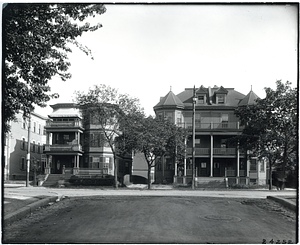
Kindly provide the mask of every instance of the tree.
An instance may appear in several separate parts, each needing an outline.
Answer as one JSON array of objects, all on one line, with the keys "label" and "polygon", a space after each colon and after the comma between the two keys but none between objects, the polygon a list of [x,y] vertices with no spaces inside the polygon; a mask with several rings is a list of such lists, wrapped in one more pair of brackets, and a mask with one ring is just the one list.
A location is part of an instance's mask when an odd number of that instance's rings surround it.
[{"label": "tree", "polygon": [[105,13],[106,10],[103,4],[45,4],[31,4],[33,3],[19,4],[4,4],[3,15],[3,61],[2,65],[3,73],[2,77],[3,85],[3,102],[2,106],[4,113],[4,132],[9,132],[9,121],[16,119],[15,115],[22,110],[25,116],[33,110],[35,105],[44,107],[49,99],[57,96],[57,94],[50,94],[50,88],[47,82],[54,76],[58,76],[64,81],[70,78],[71,74],[67,72],[70,65],[71,65],[67,58],[67,53],[72,52],[70,45],[75,45],[88,55],[91,55],[90,50],[76,41],[76,38],[80,36],[85,32],[94,31],[101,27],[101,24],[91,25],[87,22],[84,23],[88,18]]},{"label": "tree", "polygon": [[269,162],[269,176],[270,180],[269,185],[269,189],[272,189],[272,169],[280,166],[282,173],[281,179],[283,180],[281,188],[284,188],[284,180],[286,175],[286,171],[295,161],[297,154],[298,145],[297,144],[297,90],[290,87],[291,83],[287,81],[284,85],[280,80],[276,82],[277,87],[275,91],[270,88],[265,88],[266,94],[265,99],[260,99],[255,102],[257,104],[239,107],[235,112],[240,119],[241,125],[245,127],[242,135],[236,138],[240,145],[240,147],[246,150],[251,150],[253,154],[261,158],[267,158]]},{"label": "tree", "polygon": [[124,130],[129,127],[134,122],[131,120],[139,115],[143,115],[143,109],[140,107],[139,100],[135,98],[131,98],[130,95],[118,93],[118,90],[102,84],[100,85],[96,85],[86,93],[78,91],[75,92],[75,99],[79,106],[81,107],[85,123],[90,123],[91,121],[98,126],[113,154],[114,167],[115,187],[118,188],[118,172],[116,159],[118,151],[117,146],[118,143],[117,138],[122,135]]},{"label": "tree", "polygon": [[136,119],[136,123],[131,125],[127,130],[127,134],[123,135],[125,143],[126,151],[132,150],[137,152],[141,152],[144,156],[147,163],[148,169],[148,189],[152,188],[151,187],[151,169],[155,167],[159,160],[160,160],[167,155],[171,157],[176,161],[180,161],[184,156],[185,147],[184,140],[186,135],[186,131],[182,128],[177,127],[174,123],[160,119],[151,117]]}]

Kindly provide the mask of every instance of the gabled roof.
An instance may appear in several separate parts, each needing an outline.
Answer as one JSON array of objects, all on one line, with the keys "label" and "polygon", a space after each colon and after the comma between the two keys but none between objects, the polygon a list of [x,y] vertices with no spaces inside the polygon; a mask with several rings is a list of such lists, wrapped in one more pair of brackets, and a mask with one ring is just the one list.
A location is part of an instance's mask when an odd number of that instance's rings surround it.
[{"label": "gabled roof", "polygon": [[153,107],[155,108],[163,106],[169,106],[179,108],[183,108],[184,106],[184,105],[180,99],[171,91],[165,96],[166,97],[161,98],[160,102],[155,106]]},{"label": "gabled roof", "polygon": [[201,94],[205,93],[206,94],[208,90],[207,91],[207,87],[206,89],[202,84],[200,87],[196,92],[196,94]]},{"label": "gabled roof", "polygon": [[217,94],[227,94],[228,92],[227,88],[226,90],[222,85],[217,91],[214,92]]},{"label": "gabled roof", "polygon": [[259,99],[261,99],[251,90],[245,97],[245,98],[240,101],[238,105],[239,106],[251,105],[256,104],[256,100]]}]

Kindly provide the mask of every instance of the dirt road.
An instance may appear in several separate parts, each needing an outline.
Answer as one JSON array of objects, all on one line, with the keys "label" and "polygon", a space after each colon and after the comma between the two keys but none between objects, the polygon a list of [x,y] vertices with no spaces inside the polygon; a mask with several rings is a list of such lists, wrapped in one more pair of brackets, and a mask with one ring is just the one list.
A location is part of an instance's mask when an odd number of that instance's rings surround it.
[{"label": "dirt road", "polygon": [[125,197],[99,197],[67,198],[60,202],[39,210],[27,217],[5,228],[3,233],[4,243],[199,243],[253,243],[260,244],[264,242],[296,243],[296,214],[284,209],[271,200],[258,199],[254,200],[248,199],[235,199],[200,197]]}]

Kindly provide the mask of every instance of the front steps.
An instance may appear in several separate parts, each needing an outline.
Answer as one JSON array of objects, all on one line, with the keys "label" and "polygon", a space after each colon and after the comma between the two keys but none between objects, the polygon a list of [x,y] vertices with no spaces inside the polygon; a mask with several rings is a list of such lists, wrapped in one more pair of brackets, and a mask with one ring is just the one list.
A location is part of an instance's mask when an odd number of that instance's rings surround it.
[{"label": "front steps", "polygon": [[50,174],[47,179],[43,184],[42,186],[45,187],[59,187],[59,186],[64,184],[65,182],[69,182],[69,180],[71,176],[70,174]]}]

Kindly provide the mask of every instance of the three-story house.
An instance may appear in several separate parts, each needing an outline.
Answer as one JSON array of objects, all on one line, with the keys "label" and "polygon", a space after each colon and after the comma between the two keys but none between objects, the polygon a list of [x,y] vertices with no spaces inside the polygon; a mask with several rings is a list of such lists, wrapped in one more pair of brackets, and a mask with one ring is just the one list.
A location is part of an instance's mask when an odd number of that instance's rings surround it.
[{"label": "three-story house", "polygon": [[195,133],[194,151],[195,164],[194,168],[196,185],[198,183],[221,180],[222,182],[225,176],[228,180],[230,184],[247,184],[252,183],[261,184],[265,184],[266,180],[266,165],[264,161],[259,161],[255,158],[251,159],[247,162],[247,155],[237,147],[230,143],[229,139],[242,133],[242,128],[234,112],[238,106],[253,104],[258,97],[252,90],[246,96],[236,91],[232,88],[226,88],[217,86],[205,88],[203,85],[196,89],[192,88],[187,88],[176,96],[171,90],[166,96],[162,97],[160,101],[154,108],[156,116],[165,118],[188,130],[189,134],[186,140],[186,154],[184,163],[180,164],[171,159],[165,158],[162,162],[157,164],[155,171],[155,176],[156,182],[166,181],[178,184],[186,184],[191,183],[192,179],[193,121],[193,116],[195,121]]}]

